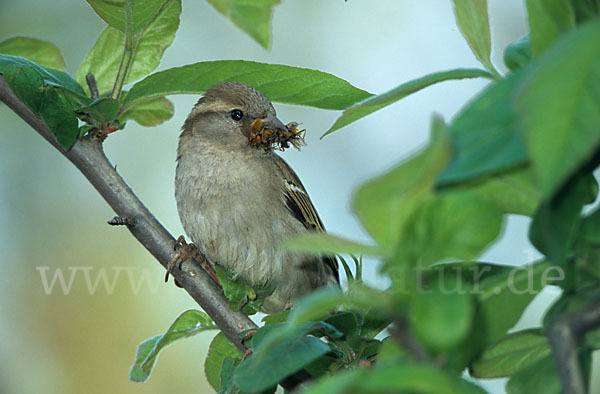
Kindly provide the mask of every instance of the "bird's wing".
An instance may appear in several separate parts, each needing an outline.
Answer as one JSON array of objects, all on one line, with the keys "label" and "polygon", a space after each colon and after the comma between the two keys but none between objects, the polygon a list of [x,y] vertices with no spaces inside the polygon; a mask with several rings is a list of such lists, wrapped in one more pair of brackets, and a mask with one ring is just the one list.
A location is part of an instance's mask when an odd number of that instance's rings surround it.
[{"label": "bird's wing", "polygon": [[[284,200],[288,208],[299,221],[309,230],[321,232],[325,232],[324,226],[302,183],[296,174],[288,164],[278,155],[274,155],[276,164],[281,171],[285,181],[285,193]],[[339,266],[334,256],[323,256],[322,259],[332,270],[337,281],[339,284]]]}]

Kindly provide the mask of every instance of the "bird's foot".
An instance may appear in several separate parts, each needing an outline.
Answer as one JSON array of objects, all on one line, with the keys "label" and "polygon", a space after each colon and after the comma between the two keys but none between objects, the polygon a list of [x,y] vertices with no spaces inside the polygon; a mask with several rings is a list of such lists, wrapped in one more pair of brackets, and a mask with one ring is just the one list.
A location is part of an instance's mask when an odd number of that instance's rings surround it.
[{"label": "bird's foot", "polygon": [[207,274],[220,286],[220,283],[218,279],[214,268],[200,253],[197,247],[192,243],[187,243],[184,236],[182,235],[178,237],[178,238],[174,246],[176,253],[168,263],[167,270],[165,277],[165,282],[167,282],[170,274],[175,267],[180,269],[183,262],[190,258],[195,258]]},{"label": "bird's foot", "polygon": [[[245,344],[255,335],[256,331],[257,330],[248,330],[245,334],[241,341],[243,345],[247,345]],[[242,358],[242,361],[245,360],[253,354],[253,348],[248,346]]]}]

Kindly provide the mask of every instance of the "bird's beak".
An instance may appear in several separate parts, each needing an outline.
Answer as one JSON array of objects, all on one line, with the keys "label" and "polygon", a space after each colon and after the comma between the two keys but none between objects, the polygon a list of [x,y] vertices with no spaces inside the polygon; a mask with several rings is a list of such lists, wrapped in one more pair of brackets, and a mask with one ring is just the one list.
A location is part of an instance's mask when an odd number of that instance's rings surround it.
[{"label": "bird's beak", "polygon": [[291,144],[298,149],[305,143],[303,139],[305,130],[297,130],[297,122],[291,122],[285,126],[281,121],[272,114],[268,114],[263,118],[258,118],[253,121],[250,127],[250,133],[248,137],[251,146],[256,147],[261,147],[266,151],[270,151],[274,149],[278,149],[282,151],[287,148]]},{"label": "bird's beak", "polygon": [[268,114],[264,119],[262,122],[262,126],[266,129],[267,129],[275,131],[288,131],[288,128],[276,117],[271,114]]}]

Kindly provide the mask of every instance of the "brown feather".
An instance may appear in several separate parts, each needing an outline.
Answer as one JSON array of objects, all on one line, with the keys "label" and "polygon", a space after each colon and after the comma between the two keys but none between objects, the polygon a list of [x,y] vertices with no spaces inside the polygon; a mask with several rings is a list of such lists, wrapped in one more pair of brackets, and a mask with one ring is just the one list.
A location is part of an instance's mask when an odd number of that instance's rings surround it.
[{"label": "brown feather", "polygon": [[[290,166],[278,155],[274,155],[275,162],[281,171],[283,176],[287,183],[285,198],[285,202],[287,206],[297,219],[308,229],[313,231],[322,232],[326,231],[322,222],[304,187],[299,178]],[[337,282],[339,283],[339,266],[334,256],[323,256],[322,258],[326,265],[330,267],[334,274]]]}]

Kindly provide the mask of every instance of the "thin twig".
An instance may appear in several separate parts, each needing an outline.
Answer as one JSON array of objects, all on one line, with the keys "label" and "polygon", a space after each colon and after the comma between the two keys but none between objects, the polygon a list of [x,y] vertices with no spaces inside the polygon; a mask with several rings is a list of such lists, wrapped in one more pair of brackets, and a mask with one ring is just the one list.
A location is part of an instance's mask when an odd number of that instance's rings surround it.
[{"label": "thin twig", "polygon": [[115,216],[115,217],[106,223],[112,226],[134,226],[135,222],[127,217],[117,216]]},{"label": "thin twig", "polygon": [[91,96],[92,99],[95,100],[99,98],[99,93],[96,80],[93,74],[91,73],[87,73],[85,78],[88,86],[90,90]]},{"label": "thin twig", "polygon": [[[165,267],[175,254],[173,247],[176,241],[148,210],[119,175],[104,154],[101,142],[93,138],[81,138],[68,151],[64,151],[58,144],[43,120],[35,116],[14,94],[6,83],[3,76],[0,76],[0,99],[74,164],[90,182],[113,209],[117,215],[135,221],[135,226],[127,227],[140,243]],[[231,342],[245,352],[245,348],[238,337],[239,332],[257,327],[247,316],[240,312],[234,312],[229,307],[228,301],[210,277],[205,273],[197,262],[188,259],[182,266],[182,270],[174,270],[172,274],[181,285],[212,318]]]},{"label": "thin twig", "polygon": [[413,335],[409,328],[409,324],[404,317],[395,320],[393,324],[389,328],[390,333],[402,347],[410,353],[415,361],[425,361],[427,358],[427,352],[426,350]]},{"label": "thin twig", "polygon": [[556,319],[550,326],[548,330],[548,338],[552,349],[555,362],[563,387],[563,392],[569,394],[587,394],[586,384],[579,359],[578,348],[580,339],[584,336],[587,331],[600,326],[600,297],[597,297],[581,309],[568,313]]}]

